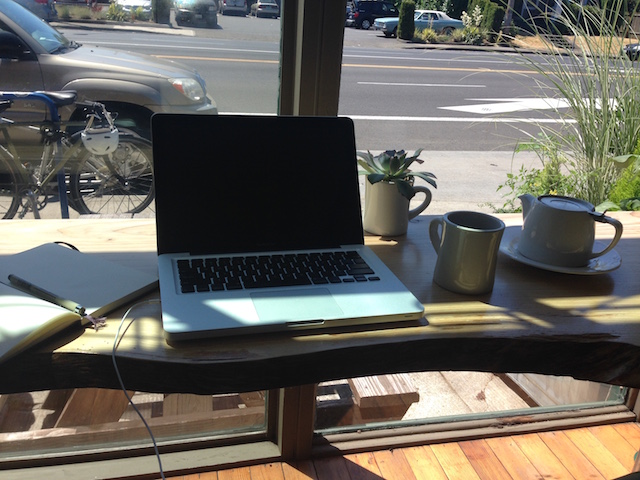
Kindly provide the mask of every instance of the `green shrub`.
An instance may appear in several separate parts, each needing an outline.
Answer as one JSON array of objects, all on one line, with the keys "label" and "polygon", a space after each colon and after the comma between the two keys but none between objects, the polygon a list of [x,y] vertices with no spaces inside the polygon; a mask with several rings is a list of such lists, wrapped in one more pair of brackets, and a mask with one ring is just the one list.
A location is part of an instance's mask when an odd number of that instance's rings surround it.
[{"label": "green shrub", "polygon": [[480,6],[476,4],[470,16],[467,12],[462,12],[462,17],[461,19],[464,25],[463,31],[464,39],[464,43],[475,45],[479,45],[483,43],[487,32],[480,27],[483,17]]},{"label": "green shrub", "polygon": [[128,16],[121,6],[114,2],[110,4],[107,13],[107,19],[114,21],[123,21],[128,20]]},{"label": "green shrub", "polygon": [[619,178],[609,193],[609,200],[616,204],[620,204],[625,200],[632,198],[640,198],[640,176],[633,166],[629,166],[623,170]]},{"label": "green shrub", "polygon": [[463,29],[455,29],[452,33],[450,37],[450,40],[457,43],[464,43],[465,39],[465,33]]},{"label": "green shrub", "polygon": [[418,39],[427,43],[437,43],[440,41],[440,37],[435,30],[431,28],[427,28],[419,31],[416,35]]},{"label": "green shrub", "polygon": [[62,20],[67,20],[71,19],[71,15],[68,6],[64,5],[60,5],[62,6],[56,6],[56,9],[58,13],[58,18]]},{"label": "green shrub", "polygon": [[[539,157],[549,159],[542,162],[542,168],[529,168],[522,166],[518,173],[508,173],[506,182],[498,187],[498,191],[504,189],[509,190],[504,194],[505,202],[501,208],[495,210],[499,212],[518,212],[522,210],[518,197],[523,194],[531,194],[535,196],[546,195],[556,195],[573,196],[575,192],[574,183],[571,172],[567,167],[567,158],[553,145],[544,148],[537,144],[523,144],[518,146],[517,151],[535,150]],[[545,148],[544,152],[539,149]]]},{"label": "green shrub", "polygon": [[414,35],[415,29],[414,17],[415,9],[415,2],[412,0],[403,0],[400,6],[399,13],[399,19],[397,35],[397,39],[412,40]]},{"label": "green shrub", "polygon": [[505,9],[497,4],[489,0],[472,0],[469,6],[470,11],[473,11],[478,6],[482,15],[482,19],[479,25],[480,30],[488,33],[492,41],[493,41],[501,29],[505,14]]}]

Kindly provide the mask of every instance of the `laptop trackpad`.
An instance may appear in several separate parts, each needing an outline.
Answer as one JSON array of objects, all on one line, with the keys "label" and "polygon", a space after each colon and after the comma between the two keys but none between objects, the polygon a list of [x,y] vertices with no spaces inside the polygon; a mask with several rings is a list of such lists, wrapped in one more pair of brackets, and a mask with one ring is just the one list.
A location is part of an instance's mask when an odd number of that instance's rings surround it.
[{"label": "laptop trackpad", "polygon": [[257,292],[250,295],[260,320],[271,321],[290,321],[321,320],[333,318],[340,316],[342,311],[328,290],[324,288],[312,288],[308,289],[296,289],[273,292]]}]

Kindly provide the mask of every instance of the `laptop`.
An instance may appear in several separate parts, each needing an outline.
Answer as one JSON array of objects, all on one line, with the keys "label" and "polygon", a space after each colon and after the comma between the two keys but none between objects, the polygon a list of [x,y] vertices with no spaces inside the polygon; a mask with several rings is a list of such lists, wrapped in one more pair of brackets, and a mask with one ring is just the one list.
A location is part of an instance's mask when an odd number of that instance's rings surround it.
[{"label": "laptop", "polygon": [[350,118],[231,115],[159,114],[152,116],[152,128],[159,278],[163,328],[167,341],[175,341],[266,332],[309,330],[415,320],[423,317],[423,306],[364,243],[353,123]]}]

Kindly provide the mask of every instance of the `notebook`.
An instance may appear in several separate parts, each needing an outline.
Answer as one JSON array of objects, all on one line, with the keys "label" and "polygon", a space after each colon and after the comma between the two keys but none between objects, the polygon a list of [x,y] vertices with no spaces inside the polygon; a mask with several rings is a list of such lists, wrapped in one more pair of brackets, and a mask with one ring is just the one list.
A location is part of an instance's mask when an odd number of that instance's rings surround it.
[{"label": "notebook", "polygon": [[96,255],[86,254],[55,243],[47,243],[20,253],[0,258],[0,362],[76,323],[88,324],[90,320],[86,315],[98,318],[150,291],[157,288],[157,277],[104,259]]},{"label": "notebook", "polygon": [[[159,278],[164,333],[169,342],[205,337],[314,329],[414,320],[423,317],[423,306],[371,250],[364,245],[353,122],[347,117],[284,117],[280,116],[156,114],[152,117],[152,126]],[[347,269],[320,279],[317,258],[334,261],[341,256],[351,257]],[[224,273],[229,282],[221,287],[218,281],[221,262],[235,274]],[[299,260],[315,265],[316,271],[310,275],[300,273]],[[195,271],[185,287],[178,276],[181,271]],[[277,286],[265,287],[264,282],[274,281]],[[196,276],[196,285],[187,285]],[[276,262],[268,268],[263,262]]]}]

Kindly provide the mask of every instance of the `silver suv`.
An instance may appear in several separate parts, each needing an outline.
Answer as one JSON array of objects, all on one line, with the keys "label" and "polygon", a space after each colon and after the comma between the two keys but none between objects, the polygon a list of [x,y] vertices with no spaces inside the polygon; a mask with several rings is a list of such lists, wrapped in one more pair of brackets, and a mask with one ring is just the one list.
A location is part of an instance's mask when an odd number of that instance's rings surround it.
[{"label": "silver suv", "polygon": [[[120,126],[129,128],[150,139],[150,116],[156,112],[217,114],[217,106],[206,92],[205,82],[195,70],[181,64],[132,53],[82,45],[67,39],[58,31],[26,9],[11,0],[0,0],[0,63],[2,71],[0,78],[0,90],[34,91],[39,90],[74,90],[78,92],[78,100],[102,101],[110,110],[118,113],[117,122]],[[24,101],[16,102],[5,115],[17,121],[42,121],[46,113],[40,106]],[[63,120],[82,120],[81,112],[70,105],[60,112]]]}]

